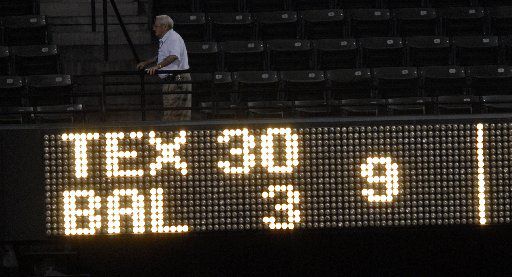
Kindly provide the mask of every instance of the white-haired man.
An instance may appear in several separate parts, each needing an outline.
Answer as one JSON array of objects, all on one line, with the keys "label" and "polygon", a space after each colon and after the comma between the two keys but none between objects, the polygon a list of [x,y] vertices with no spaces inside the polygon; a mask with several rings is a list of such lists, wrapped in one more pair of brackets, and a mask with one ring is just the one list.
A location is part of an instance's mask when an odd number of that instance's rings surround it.
[{"label": "white-haired man", "polygon": [[[154,75],[157,70],[189,70],[187,50],[184,41],[180,35],[173,30],[174,24],[172,19],[167,15],[159,15],[155,17],[153,28],[155,36],[159,38],[159,44],[158,55],[151,59],[139,63],[136,67],[140,70],[151,64],[155,63],[157,64],[147,69],[148,75]],[[163,120],[188,120],[192,117],[190,110],[174,110],[175,107],[191,107],[191,94],[168,94],[171,93],[178,93],[187,91],[191,91],[191,84],[164,84],[163,89],[164,94],[163,101],[164,110]],[[191,81],[190,73],[183,73],[175,76],[174,80],[179,81]],[[170,75],[164,74],[159,74],[159,78],[166,78]]]}]

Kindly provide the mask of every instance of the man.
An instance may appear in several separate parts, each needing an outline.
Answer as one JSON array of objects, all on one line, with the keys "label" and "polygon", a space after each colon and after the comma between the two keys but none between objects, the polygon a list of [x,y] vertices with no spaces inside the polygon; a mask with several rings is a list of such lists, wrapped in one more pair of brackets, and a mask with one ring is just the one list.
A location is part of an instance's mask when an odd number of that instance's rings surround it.
[{"label": "man", "polygon": [[[153,26],[153,30],[155,34],[159,39],[159,44],[158,55],[151,59],[139,63],[136,67],[140,70],[151,64],[155,63],[157,64],[147,69],[148,75],[154,75],[157,70],[189,70],[187,50],[184,42],[181,36],[173,30],[174,22],[168,15],[160,15],[155,17],[155,22]],[[188,120],[192,117],[190,110],[174,110],[175,107],[191,107],[191,94],[168,94],[171,93],[178,93],[187,91],[191,91],[191,84],[163,84],[163,90],[164,94],[163,99],[163,104],[164,110],[163,120]],[[166,74],[158,74],[161,79],[172,78],[177,81],[191,81],[190,73],[183,73],[174,76]]]}]

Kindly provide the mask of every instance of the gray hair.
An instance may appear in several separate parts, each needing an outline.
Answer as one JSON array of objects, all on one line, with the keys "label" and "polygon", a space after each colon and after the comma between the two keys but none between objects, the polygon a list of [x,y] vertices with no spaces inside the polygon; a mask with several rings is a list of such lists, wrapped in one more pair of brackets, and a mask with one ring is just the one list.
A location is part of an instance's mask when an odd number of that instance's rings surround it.
[{"label": "gray hair", "polygon": [[167,15],[157,15],[155,18],[155,22],[157,22],[163,25],[169,27],[167,28],[172,29],[174,27],[174,23],[172,19]]}]

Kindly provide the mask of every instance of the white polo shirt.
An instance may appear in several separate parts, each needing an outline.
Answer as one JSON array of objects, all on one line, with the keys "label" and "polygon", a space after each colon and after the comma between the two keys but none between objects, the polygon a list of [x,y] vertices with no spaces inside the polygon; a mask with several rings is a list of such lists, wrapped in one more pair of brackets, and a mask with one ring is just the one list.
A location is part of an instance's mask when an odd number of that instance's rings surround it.
[{"label": "white polo shirt", "polygon": [[[157,61],[159,63],[169,56],[174,55],[179,59],[164,67],[160,70],[185,70],[189,69],[187,49],[186,48],[184,41],[180,35],[171,29],[159,40],[158,58]],[[159,74],[159,78],[164,78],[168,76],[168,74]]]}]

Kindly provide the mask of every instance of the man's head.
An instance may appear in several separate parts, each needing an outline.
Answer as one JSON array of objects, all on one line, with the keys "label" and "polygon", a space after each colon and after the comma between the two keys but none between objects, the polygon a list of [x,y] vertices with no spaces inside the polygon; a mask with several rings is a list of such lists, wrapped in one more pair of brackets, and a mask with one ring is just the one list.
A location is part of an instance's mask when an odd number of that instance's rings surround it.
[{"label": "man's head", "polygon": [[155,17],[155,21],[153,26],[153,30],[155,34],[156,37],[161,38],[170,30],[173,28],[174,24],[173,20],[167,15],[159,15]]}]

